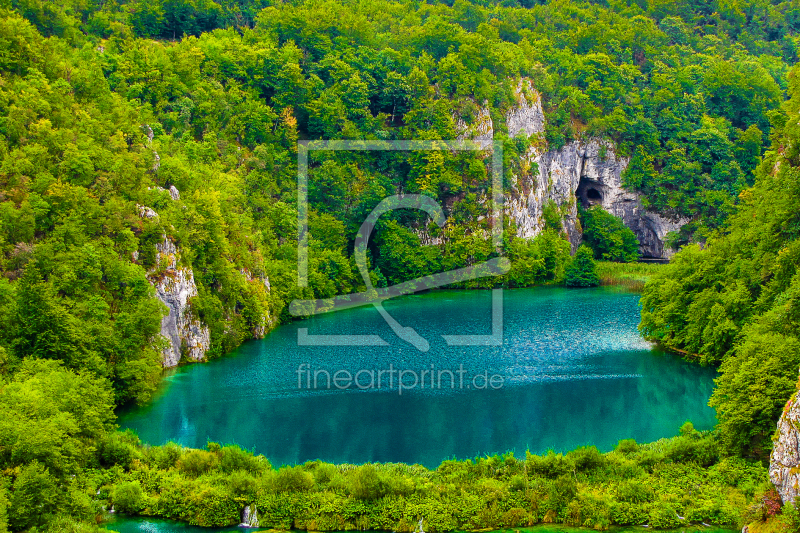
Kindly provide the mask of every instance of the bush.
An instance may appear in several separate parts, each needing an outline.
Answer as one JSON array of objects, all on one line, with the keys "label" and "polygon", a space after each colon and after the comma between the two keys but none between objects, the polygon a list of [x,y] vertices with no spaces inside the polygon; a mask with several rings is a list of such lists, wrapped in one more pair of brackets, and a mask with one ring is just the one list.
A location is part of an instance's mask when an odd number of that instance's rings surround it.
[{"label": "bush", "polygon": [[359,499],[369,500],[376,499],[384,495],[385,491],[385,486],[381,481],[374,465],[366,464],[357,468],[354,473],[350,475],[350,493],[354,496]]},{"label": "bush", "polygon": [[574,462],[575,468],[579,471],[584,471],[596,469],[606,464],[606,459],[595,446],[584,446],[570,452],[565,456]]},{"label": "bush", "polygon": [[562,475],[573,472],[574,464],[569,458],[564,457],[561,453],[557,454],[550,450],[546,456],[538,456],[530,454],[526,457],[527,465],[529,471],[550,478],[556,478]]},{"label": "bush", "polygon": [[138,481],[128,481],[115,486],[112,499],[115,510],[125,514],[137,514],[143,509],[143,500],[142,489]]},{"label": "bush", "polygon": [[278,472],[275,481],[277,492],[304,492],[310,490],[314,485],[314,480],[311,474],[305,471],[299,466],[293,467],[283,467]]},{"label": "bush", "polygon": [[639,242],[631,229],[625,226],[621,219],[607,212],[600,206],[594,206],[586,210],[580,210],[581,224],[584,230],[583,239],[593,251],[595,259],[600,259],[621,262],[632,262],[639,259]]},{"label": "bush", "polygon": [[4,487],[0,486],[0,533],[7,533],[7,529],[8,521],[7,519],[8,503],[7,491]]},{"label": "bush", "polygon": [[13,530],[24,530],[46,522],[49,514],[56,512],[58,501],[58,490],[55,479],[50,475],[49,471],[38,462],[34,461],[24,467],[13,483],[13,490],[8,510],[9,524]]},{"label": "bush", "polygon": [[183,454],[183,448],[179,445],[173,442],[170,442],[164,445],[150,448],[147,452],[147,461],[149,465],[159,469],[165,470],[174,467]]},{"label": "bush", "polygon": [[268,459],[261,455],[255,456],[251,453],[241,449],[238,445],[225,446],[221,448],[218,453],[220,468],[223,472],[228,473],[240,470],[243,470],[255,475],[261,474],[263,472],[271,469],[271,465]]},{"label": "bush", "polygon": [[213,470],[217,469],[219,465],[219,460],[215,453],[202,450],[192,450],[181,457],[177,465],[180,470],[190,476],[196,477]]},{"label": "bush", "polygon": [[616,496],[619,501],[636,504],[652,501],[655,495],[654,490],[649,486],[637,481],[628,481],[619,484],[617,487]]},{"label": "bush", "polygon": [[127,469],[134,457],[136,451],[136,447],[139,443],[138,437],[130,431],[125,433],[111,433],[99,441],[97,447],[97,455],[101,465],[105,467],[117,465]]},{"label": "bush", "polygon": [[619,441],[615,451],[625,454],[634,453],[638,451],[639,447],[638,443],[633,439],[625,439]]},{"label": "bush", "polygon": [[649,515],[649,521],[651,526],[658,529],[666,529],[678,526],[680,523],[676,510],[670,504],[663,502],[658,502],[652,508]]},{"label": "bush", "polygon": [[597,268],[593,258],[591,249],[585,246],[580,246],[565,273],[565,284],[569,287],[590,287],[600,285],[600,279],[597,272]]}]

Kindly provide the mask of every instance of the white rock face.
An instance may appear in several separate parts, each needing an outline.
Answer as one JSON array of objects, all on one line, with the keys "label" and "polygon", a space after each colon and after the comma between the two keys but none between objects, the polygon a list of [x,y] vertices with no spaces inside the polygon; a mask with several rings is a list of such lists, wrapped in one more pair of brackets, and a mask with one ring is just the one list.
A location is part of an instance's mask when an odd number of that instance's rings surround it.
[{"label": "white rock face", "polygon": [[[206,352],[210,345],[210,331],[208,327],[192,315],[190,308],[190,300],[198,294],[191,267],[178,267],[179,251],[167,235],[162,235],[163,240],[156,245],[157,258],[155,266],[147,272],[147,278],[156,290],[156,295],[167,307],[169,312],[161,320],[161,334],[169,343],[162,355],[162,365],[166,368],[177,366],[183,351],[189,360],[196,361],[204,360]],[[149,207],[137,206],[141,217],[150,219],[159,217],[157,213]],[[168,190],[173,199],[179,198],[178,190],[172,187]],[[133,259],[138,260],[138,252]]]},{"label": "white rock face", "polygon": [[513,138],[521,135],[530,136],[544,132],[545,119],[541,103],[541,98],[538,92],[533,89],[530,80],[522,79],[518,84],[515,91],[515,95],[518,103],[507,113],[506,120],[509,137]]},{"label": "white rock face", "polygon": [[800,402],[795,394],[788,402],[778,423],[777,439],[774,443],[770,460],[769,473],[770,479],[779,493],[784,504],[790,502],[796,502],[800,488]]},{"label": "white rock face", "polygon": [[157,213],[151,208],[145,206],[137,205],[137,208],[139,212],[139,216],[142,218],[153,219],[158,217]]},{"label": "white rock face", "polygon": [[[643,208],[639,194],[623,189],[621,177],[629,162],[629,158],[617,157],[613,143],[596,139],[572,141],[556,151],[537,148],[542,142],[535,143],[521,161],[522,174],[513,176],[510,185],[513,192],[504,199],[506,215],[515,222],[518,236],[529,239],[537,235],[544,229],[543,210],[548,201],[554,201],[563,216],[563,228],[575,250],[582,238],[577,215],[579,201],[585,206],[600,204],[607,211],[621,218],[625,225],[632,229],[640,242],[640,252],[644,257],[668,258],[675,252],[663,246],[667,233],[678,230],[689,219],[671,220]],[[515,91],[517,103],[506,115],[509,136],[543,137],[545,122],[540,96],[532,87],[529,80],[520,80]],[[493,138],[494,131],[473,128],[459,129],[461,137],[485,140]],[[418,233],[425,244],[436,244],[435,239],[427,238],[424,231]],[[489,111],[482,108],[481,116],[489,116]],[[491,127],[491,119],[483,125]]]},{"label": "white rock face", "polygon": [[165,235],[164,241],[156,245],[158,256],[157,265],[148,274],[148,278],[156,290],[156,296],[169,308],[169,313],[161,319],[161,333],[170,343],[163,353],[162,362],[164,367],[174,367],[179,363],[183,349],[187,358],[192,361],[200,361],[205,359],[205,355],[210,345],[210,329],[190,313],[190,300],[197,295],[197,289],[191,268],[177,266],[179,253],[173,242]]},{"label": "white rock face", "polygon": [[493,139],[494,132],[493,123],[488,106],[488,102],[485,102],[483,107],[479,107],[477,115],[471,124],[467,124],[465,120],[461,117],[454,117],[456,123],[457,139],[462,140],[468,139],[484,141]]}]

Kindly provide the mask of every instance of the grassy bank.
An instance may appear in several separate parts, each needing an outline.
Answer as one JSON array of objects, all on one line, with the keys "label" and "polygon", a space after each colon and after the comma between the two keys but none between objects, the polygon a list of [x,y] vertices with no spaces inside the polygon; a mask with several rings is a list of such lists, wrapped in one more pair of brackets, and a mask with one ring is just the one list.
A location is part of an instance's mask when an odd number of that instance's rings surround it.
[{"label": "grassy bank", "polygon": [[651,262],[622,263],[607,261],[597,261],[597,271],[603,285],[617,285],[627,287],[633,290],[641,290],[649,279],[666,267],[667,264]]}]

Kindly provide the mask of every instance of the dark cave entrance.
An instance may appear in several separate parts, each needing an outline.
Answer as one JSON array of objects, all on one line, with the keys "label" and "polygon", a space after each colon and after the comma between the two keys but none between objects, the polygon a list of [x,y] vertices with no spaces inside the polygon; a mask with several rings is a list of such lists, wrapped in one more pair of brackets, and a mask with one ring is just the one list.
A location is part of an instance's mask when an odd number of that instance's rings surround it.
[{"label": "dark cave entrance", "polygon": [[594,205],[600,205],[603,201],[603,190],[604,186],[602,184],[583,178],[581,178],[576,194],[577,197],[583,207],[588,208]]}]

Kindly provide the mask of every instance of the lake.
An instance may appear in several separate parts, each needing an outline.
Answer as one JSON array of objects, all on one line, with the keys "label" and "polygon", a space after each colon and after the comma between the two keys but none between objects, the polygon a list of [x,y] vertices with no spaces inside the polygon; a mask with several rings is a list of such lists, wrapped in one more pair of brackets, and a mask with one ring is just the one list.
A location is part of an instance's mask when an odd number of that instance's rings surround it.
[{"label": "lake", "polygon": [[[318,459],[334,463],[395,462],[418,463],[434,469],[445,458],[467,458],[485,454],[566,451],[582,445],[594,445],[607,452],[621,439],[631,438],[644,442],[675,435],[680,425],[690,419],[697,429],[711,429],[717,420],[708,405],[716,370],[700,367],[653,347],[639,336],[636,328],[639,318],[638,295],[615,288],[575,289],[541,287],[503,291],[502,346],[449,346],[441,335],[487,335],[492,333],[492,291],[437,291],[385,301],[386,311],[403,326],[411,327],[431,344],[426,353],[397,337],[375,308],[369,306],[320,315],[277,328],[262,340],[250,341],[230,355],[204,364],[189,365],[169,372],[150,405],[120,412],[120,427],[134,429],[144,442],[157,445],[171,440],[190,447],[203,447],[209,441],[237,444],[267,456],[274,466]],[[386,346],[298,346],[298,328],[306,328],[308,335],[379,335]]]}]

